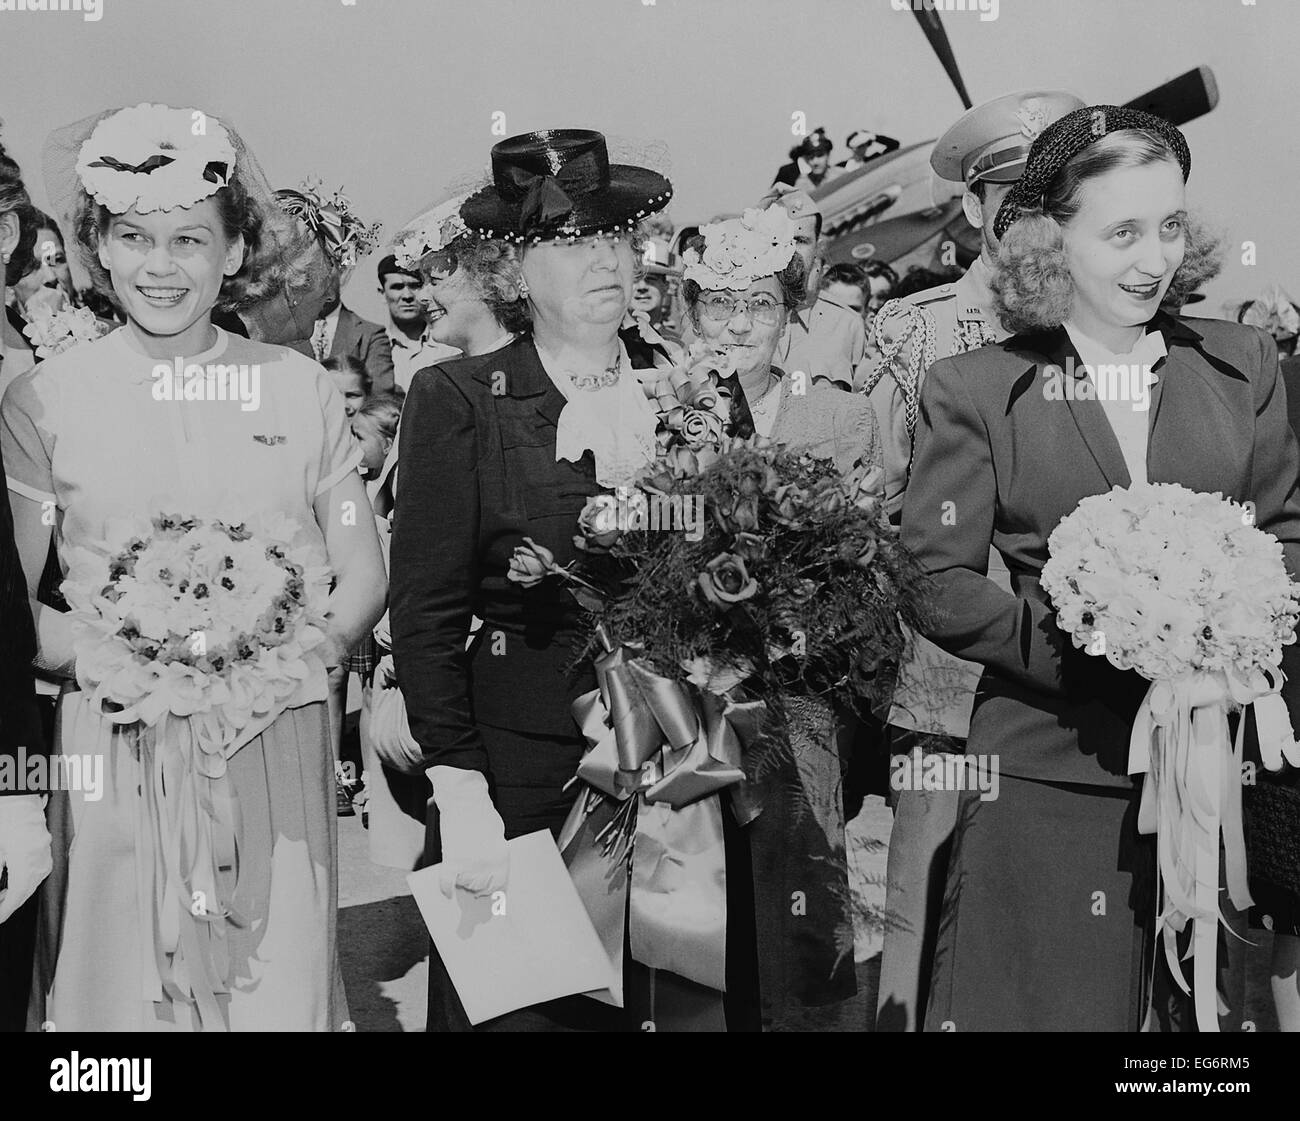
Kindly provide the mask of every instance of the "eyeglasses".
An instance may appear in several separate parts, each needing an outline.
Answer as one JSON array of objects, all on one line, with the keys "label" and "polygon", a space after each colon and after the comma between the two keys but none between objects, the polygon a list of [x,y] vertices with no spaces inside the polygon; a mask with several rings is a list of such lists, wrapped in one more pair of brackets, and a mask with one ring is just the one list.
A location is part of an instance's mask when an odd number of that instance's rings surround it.
[{"label": "eyeglasses", "polygon": [[716,321],[727,321],[743,310],[757,322],[770,325],[778,322],[783,303],[768,295],[759,295],[744,299],[720,293],[711,293],[701,297],[699,302],[702,313],[706,318]]}]

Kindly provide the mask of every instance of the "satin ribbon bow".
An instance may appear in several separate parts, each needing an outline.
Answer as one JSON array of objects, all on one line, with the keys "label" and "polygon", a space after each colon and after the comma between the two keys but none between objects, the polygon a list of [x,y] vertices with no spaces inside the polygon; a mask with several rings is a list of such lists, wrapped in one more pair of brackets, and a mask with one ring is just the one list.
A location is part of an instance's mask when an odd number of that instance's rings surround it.
[{"label": "satin ribbon bow", "polygon": [[612,1002],[621,1006],[622,957],[625,923],[633,959],[653,969],[665,969],[721,992],[725,987],[726,874],[719,792],[744,780],[740,749],[758,735],[764,708],[762,702],[739,703],[693,691],[656,673],[637,660],[635,647],[611,645],[602,633],[607,652],[596,661],[598,689],[579,698],[573,708],[590,746],[576,774],[592,788],[576,802],[558,842],[575,884],[613,965]]},{"label": "satin ribbon bow", "polygon": [[[1192,673],[1173,681],[1153,681],[1140,707],[1130,737],[1129,774],[1146,773],[1137,820],[1140,833],[1156,833],[1161,895],[1156,929],[1173,977],[1184,992],[1192,992],[1199,1031],[1219,1031],[1216,980],[1220,837],[1222,841],[1228,893],[1234,907],[1245,911],[1253,902],[1248,888],[1241,791],[1245,725],[1244,710],[1232,743],[1228,721],[1228,704],[1253,705],[1261,756],[1268,770],[1280,769],[1283,759],[1300,766],[1300,753],[1280,690],[1280,670],[1241,676],[1234,673]],[[1176,936],[1192,923],[1192,937],[1184,957],[1193,959],[1193,987],[1189,990],[1179,965]]]},{"label": "satin ribbon bow", "polygon": [[[115,171],[139,174],[147,174],[176,162],[174,158],[157,153],[134,165],[128,164],[110,156],[103,156],[86,166],[93,167],[104,167]],[[205,167],[202,176],[206,181],[225,185],[228,181],[229,170],[227,165],[220,161],[210,161]]]},{"label": "satin ribbon bow", "polygon": [[520,217],[520,230],[527,231],[549,227],[569,216],[576,207],[572,195],[590,193],[601,185],[602,177],[601,165],[594,152],[587,152],[570,160],[552,174],[541,175],[513,165],[508,170],[512,193],[522,194]]}]

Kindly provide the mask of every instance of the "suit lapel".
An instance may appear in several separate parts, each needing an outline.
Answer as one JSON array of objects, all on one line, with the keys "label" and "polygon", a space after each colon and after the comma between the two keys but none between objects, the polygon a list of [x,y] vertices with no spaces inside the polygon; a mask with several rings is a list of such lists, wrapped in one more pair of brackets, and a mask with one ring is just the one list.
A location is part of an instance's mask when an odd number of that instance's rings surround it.
[{"label": "suit lapel", "polygon": [[335,325],[335,329],[328,354],[331,358],[347,356],[351,353],[352,336],[351,325],[352,314],[349,309],[340,305],[338,317]]},{"label": "suit lapel", "polygon": [[537,413],[552,426],[557,426],[559,417],[566,403],[564,396],[553,383],[541,363],[531,339],[525,336],[500,351],[500,364],[490,368],[485,366],[474,376],[489,387],[496,396],[501,396],[501,391],[493,382],[497,374],[504,373],[506,377],[505,396],[511,399],[531,402]]},{"label": "suit lapel", "polygon": [[1119,443],[1100,403],[1093,397],[1077,399],[1079,384],[1087,378],[1081,359],[1064,327],[1033,336],[1033,344],[1048,361],[1060,370],[1066,395],[1066,404],[1079,435],[1109,486],[1129,487],[1131,480]]},{"label": "suit lapel", "polygon": [[[1184,320],[1162,315],[1159,323],[1165,335],[1169,355],[1155,368],[1159,379],[1153,388],[1148,453],[1148,478],[1152,481],[1175,481],[1187,477],[1187,450],[1194,433],[1213,444],[1223,433],[1211,437],[1214,419],[1232,416],[1233,405],[1224,378],[1241,380],[1245,376],[1229,365],[1206,354],[1197,345],[1203,337]],[[1216,454],[1228,449],[1214,448]]]}]

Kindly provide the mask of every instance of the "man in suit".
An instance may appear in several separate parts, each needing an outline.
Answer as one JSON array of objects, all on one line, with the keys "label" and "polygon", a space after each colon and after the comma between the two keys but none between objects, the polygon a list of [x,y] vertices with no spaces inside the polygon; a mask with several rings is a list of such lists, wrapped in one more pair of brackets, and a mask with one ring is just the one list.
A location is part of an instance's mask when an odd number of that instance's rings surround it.
[{"label": "man in suit", "polygon": [[316,320],[311,339],[313,352],[318,361],[333,357],[353,357],[363,364],[370,376],[373,394],[390,393],[395,385],[395,372],[391,343],[383,326],[364,319],[342,304],[340,295],[341,273],[335,268],[331,275],[320,317]]}]

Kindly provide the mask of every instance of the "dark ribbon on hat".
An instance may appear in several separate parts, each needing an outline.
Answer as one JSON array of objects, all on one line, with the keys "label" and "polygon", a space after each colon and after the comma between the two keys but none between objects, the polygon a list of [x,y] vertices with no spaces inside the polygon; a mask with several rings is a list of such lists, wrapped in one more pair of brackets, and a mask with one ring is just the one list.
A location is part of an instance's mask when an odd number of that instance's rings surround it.
[{"label": "dark ribbon on hat", "polygon": [[523,232],[552,226],[570,215],[576,206],[572,196],[593,193],[606,183],[602,164],[594,150],[572,158],[553,174],[541,175],[515,165],[505,168],[509,186],[502,194],[515,199],[522,197],[519,226]]},{"label": "dark ribbon on hat", "polygon": [[1136,129],[1157,134],[1166,142],[1178,161],[1185,181],[1189,176],[1191,164],[1190,150],[1182,131],[1164,119],[1144,111],[1120,106],[1100,105],[1082,107],[1067,114],[1048,126],[1034,141],[1029,151],[1024,173],[1004,198],[995,220],[994,233],[1000,239],[1023,212],[1041,208],[1045,194],[1059,173],[1072,158],[1108,134],[1121,130]]},{"label": "dark ribbon on hat", "polygon": [[[101,156],[87,167],[102,167],[121,172],[147,174],[176,162],[173,158],[160,154],[156,154],[138,164],[132,165],[108,156]],[[229,182],[229,169],[227,163],[220,161],[209,161],[201,176],[207,181],[223,185]]]},{"label": "dark ribbon on hat", "polygon": [[730,397],[730,406],[729,417],[726,427],[726,432],[729,437],[741,439],[748,439],[754,435],[756,431],[752,413],[738,375],[734,373],[726,377],[718,377],[716,386]]}]

